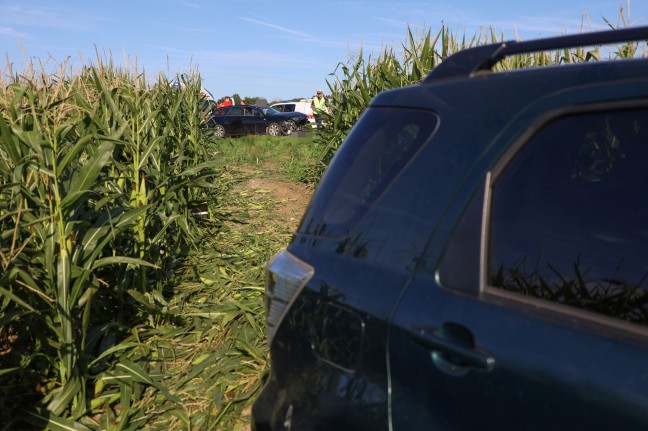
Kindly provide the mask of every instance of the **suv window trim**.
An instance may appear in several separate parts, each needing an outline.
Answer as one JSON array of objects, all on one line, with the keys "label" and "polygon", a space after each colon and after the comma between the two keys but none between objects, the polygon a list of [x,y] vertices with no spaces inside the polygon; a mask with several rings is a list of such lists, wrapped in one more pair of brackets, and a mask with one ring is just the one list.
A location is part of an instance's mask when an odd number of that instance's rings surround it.
[{"label": "suv window trim", "polygon": [[494,287],[486,286],[485,290],[481,292],[480,299],[484,302],[555,322],[576,329],[592,333],[593,335],[619,339],[644,347],[648,347],[648,327],[620,320],[613,317],[537,298],[525,296]]},{"label": "suv window trim", "polygon": [[557,323],[581,331],[588,332],[595,336],[605,337],[630,343],[644,348],[648,347],[648,327],[620,320],[613,317],[553,302],[506,291],[502,289],[486,285],[479,295],[479,300],[489,304]]},{"label": "suv window trim", "polygon": [[[595,103],[554,110],[543,116],[518,137],[486,174],[485,186],[482,192],[483,206],[481,225],[479,268],[479,282],[478,297],[485,302],[534,315],[592,333],[596,335],[618,338],[643,346],[648,346],[648,326],[631,323],[602,314],[511,292],[492,286],[488,282],[488,260],[489,232],[493,186],[498,178],[512,160],[533,137],[549,123],[571,115],[606,112],[640,108],[644,109],[648,108],[648,98]],[[450,287],[449,289],[458,292],[462,290]],[[473,199],[480,198],[474,195]]]}]

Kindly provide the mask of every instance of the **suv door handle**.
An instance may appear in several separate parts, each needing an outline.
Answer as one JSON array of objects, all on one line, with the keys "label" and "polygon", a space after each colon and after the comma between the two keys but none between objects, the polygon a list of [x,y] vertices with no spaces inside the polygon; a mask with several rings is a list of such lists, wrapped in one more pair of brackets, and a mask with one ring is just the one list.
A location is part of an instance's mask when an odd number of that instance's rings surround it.
[{"label": "suv door handle", "polygon": [[489,372],[494,368],[496,361],[492,355],[476,347],[472,333],[465,327],[453,322],[446,322],[439,328],[435,329],[429,328],[424,325],[415,325],[410,333],[413,340],[431,351],[432,361],[440,370],[454,376],[463,376],[471,369]]}]

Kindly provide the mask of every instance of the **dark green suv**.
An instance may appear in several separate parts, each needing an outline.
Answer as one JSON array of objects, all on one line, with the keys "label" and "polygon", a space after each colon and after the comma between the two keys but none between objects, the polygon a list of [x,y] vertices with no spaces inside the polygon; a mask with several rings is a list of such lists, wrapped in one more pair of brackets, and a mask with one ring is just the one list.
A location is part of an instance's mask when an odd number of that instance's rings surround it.
[{"label": "dark green suv", "polygon": [[492,71],[499,60],[515,54],[639,41],[645,50],[648,28],[629,29],[483,46],[458,53],[441,63],[421,84],[382,93],[374,99],[336,154],[291,242],[268,266],[267,309],[272,369],[264,389],[253,407],[255,430],[391,430],[647,430],[648,421],[648,58],[593,62],[501,72]]}]

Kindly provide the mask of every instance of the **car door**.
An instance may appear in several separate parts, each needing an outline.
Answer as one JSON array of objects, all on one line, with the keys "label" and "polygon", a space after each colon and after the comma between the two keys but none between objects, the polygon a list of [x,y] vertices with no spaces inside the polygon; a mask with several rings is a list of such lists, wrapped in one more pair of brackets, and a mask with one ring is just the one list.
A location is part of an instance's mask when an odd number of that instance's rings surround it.
[{"label": "car door", "polygon": [[604,107],[596,106],[561,115],[541,126],[537,133],[516,143],[484,176],[459,221],[445,221],[455,229],[445,238],[432,241],[422,268],[416,273],[395,311],[388,342],[389,349],[391,430],[400,431],[440,429],[449,430],[565,430],[648,429],[648,178],[648,105],[643,101]]},{"label": "car door", "polygon": [[244,107],[244,116],[243,123],[246,133],[251,134],[261,134],[265,133],[265,122],[262,114],[258,109],[251,107]]},{"label": "car door", "polygon": [[241,135],[246,133],[243,126],[243,112],[241,107],[237,106],[234,106],[229,108],[224,121],[224,125],[227,131],[228,135]]}]

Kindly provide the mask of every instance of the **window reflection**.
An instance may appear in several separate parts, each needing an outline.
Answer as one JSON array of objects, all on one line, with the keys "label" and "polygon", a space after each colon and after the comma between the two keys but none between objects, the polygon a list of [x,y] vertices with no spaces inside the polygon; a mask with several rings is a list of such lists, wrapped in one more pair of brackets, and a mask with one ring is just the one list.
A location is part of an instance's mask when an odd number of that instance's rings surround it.
[{"label": "window reflection", "polygon": [[495,181],[492,197],[489,254],[489,283],[495,287],[604,314],[635,323],[648,324],[648,293],[645,288],[648,269],[648,110],[582,114],[562,118],[549,124],[524,147]]},{"label": "window reflection", "polygon": [[343,144],[344,151],[339,151],[332,162],[320,187],[319,195],[327,197],[313,203],[314,207],[312,212],[319,219],[309,221],[312,226],[326,227],[317,231],[319,235],[336,236],[343,233],[355,223],[377,199],[433,133],[437,124],[437,116],[429,111],[409,109],[393,109],[369,108],[353,129]]}]

